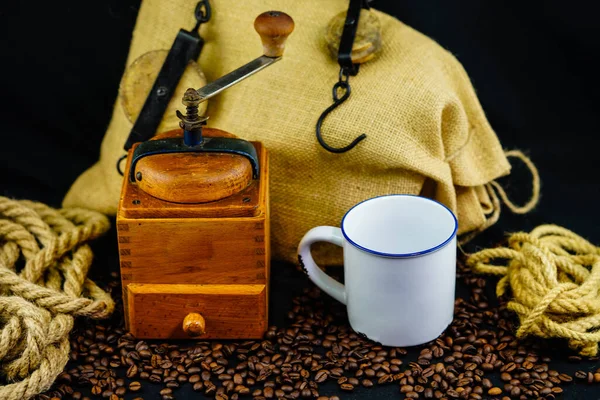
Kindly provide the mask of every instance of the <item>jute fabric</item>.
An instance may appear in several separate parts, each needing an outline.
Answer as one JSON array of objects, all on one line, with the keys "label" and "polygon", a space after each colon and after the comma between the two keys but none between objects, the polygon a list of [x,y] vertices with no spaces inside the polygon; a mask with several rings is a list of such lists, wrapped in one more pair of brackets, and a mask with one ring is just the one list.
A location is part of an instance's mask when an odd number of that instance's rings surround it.
[{"label": "jute fabric", "polygon": [[[507,307],[517,313],[520,323],[517,333],[517,337],[535,336],[543,338],[562,338],[568,340],[569,346],[585,356],[594,356],[598,354],[598,343],[600,339],[600,249],[580,236],[564,228],[554,225],[541,225],[529,233],[519,232],[510,236],[507,247],[489,248],[473,254],[468,258],[467,263],[475,272],[502,276],[497,285],[496,292],[498,296],[510,295]],[[507,265],[495,264],[500,260],[507,260]]]},{"label": "jute fabric", "polygon": [[74,317],[107,318],[114,310],[114,303],[110,296],[86,277],[92,261],[92,251],[86,243],[107,231],[109,227],[108,219],[102,214],[82,209],[66,209],[56,210],[42,204],[29,201],[16,201],[0,196],[0,400],[19,400],[28,399],[50,388],[55,379],[63,370],[69,358],[69,334],[73,327]]},{"label": "jute fabric", "polygon": [[[260,55],[263,48],[253,26],[254,17],[267,10],[281,10],[294,17],[296,28],[289,38],[283,60],[210,100],[207,112],[209,126],[225,130],[245,139],[262,141],[271,154],[271,196],[272,254],[275,259],[295,261],[298,242],[309,229],[318,225],[338,226],[345,212],[356,203],[378,195],[402,193],[423,195],[441,201],[458,215],[460,234],[479,231],[489,225],[490,215],[496,215],[487,184],[510,173],[510,164],[496,135],[487,120],[466,72],[454,56],[429,38],[391,16],[375,10],[382,28],[382,48],[378,57],[362,65],[358,75],[350,78],[352,96],[327,117],[323,125],[323,136],[330,145],[339,147],[347,144],[363,132],[368,138],[346,154],[332,154],[321,148],[315,137],[315,124],[320,114],[332,103],[331,88],[338,79],[339,66],[326,47],[325,34],[330,19],[348,7],[348,0],[310,1],[280,0],[212,0],[214,18],[200,29],[206,43],[198,62],[208,81],[212,81]],[[113,116],[102,145],[100,161],[77,179],[64,200],[64,205],[90,208],[109,214],[116,214],[122,179],[114,168],[132,124],[126,116],[120,98],[115,103]],[[180,27],[193,27],[195,0],[145,0],[141,5],[127,61],[129,71],[138,59],[151,51],[169,49]],[[326,246],[315,246],[315,260],[325,264],[341,264],[341,254]],[[198,87],[202,84],[190,78],[181,84]]]}]

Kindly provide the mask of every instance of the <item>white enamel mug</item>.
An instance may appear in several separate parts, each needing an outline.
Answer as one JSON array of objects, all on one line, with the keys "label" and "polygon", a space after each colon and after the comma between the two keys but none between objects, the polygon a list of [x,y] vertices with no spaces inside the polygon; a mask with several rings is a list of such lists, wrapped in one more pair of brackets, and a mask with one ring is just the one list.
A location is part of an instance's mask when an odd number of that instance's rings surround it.
[{"label": "white enamel mug", "polygon": [[[452,321],[454,308],[456,264],[456,235],[458,224],[455,215],[445,205],[423,197],[408,195],[387,195],[366,200],[356,205],[345,214],[340,227],[319,226],[306,233],[298,247],[299,260],[309,277],[317,286],[337,300],[346,305],[350,324],[356,332],[387,346],[411,346],[426,343],[438,337]],[[345,286],[332,278],[315,264],[310,251],[311,244],[322,241],[329,242],[343,247]]]}]

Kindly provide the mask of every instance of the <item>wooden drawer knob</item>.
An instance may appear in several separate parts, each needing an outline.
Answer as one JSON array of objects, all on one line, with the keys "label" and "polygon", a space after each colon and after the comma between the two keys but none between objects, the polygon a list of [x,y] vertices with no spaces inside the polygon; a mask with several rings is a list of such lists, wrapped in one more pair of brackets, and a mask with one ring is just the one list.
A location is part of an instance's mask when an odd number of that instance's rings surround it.
[{"label": "wooden drawer knob", "polygon": [[205,321],[202,315],[198,313],[190,313],[184,318],[183,325],[183,329],[186,334],[191,337],[197,337],[203,335],[205,332]]}]

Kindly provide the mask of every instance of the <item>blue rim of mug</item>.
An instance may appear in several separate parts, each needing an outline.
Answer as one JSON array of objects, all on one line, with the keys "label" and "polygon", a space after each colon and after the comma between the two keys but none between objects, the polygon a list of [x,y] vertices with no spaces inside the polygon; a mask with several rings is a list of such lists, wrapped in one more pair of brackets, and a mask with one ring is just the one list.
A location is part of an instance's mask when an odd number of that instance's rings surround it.
[{"label": "blue rim of mug", "polygon": [[[348,210],[342,219],[341,228],[342,233],[346,240],[355,247],[368,253],[384,257],[395,258],[407,258],[420,256],[434,252],[448,244],[454,237],[458,229],[458,222],[454,213],[446,206],[438,201],[421,196],[406,194],[390,194],[388,195],[384,195],[378,196],[361,201]],[[344,226],[345,219],[352,210],[362,204],[377,199],[384,197],[415,197],[438,204],[447,210],[453,218],[454,222],[454,228],[452,234],[440,244],[428,249],[416,252],[399,254],[379,252],[360,245],[349,238],[345,231]]]}]

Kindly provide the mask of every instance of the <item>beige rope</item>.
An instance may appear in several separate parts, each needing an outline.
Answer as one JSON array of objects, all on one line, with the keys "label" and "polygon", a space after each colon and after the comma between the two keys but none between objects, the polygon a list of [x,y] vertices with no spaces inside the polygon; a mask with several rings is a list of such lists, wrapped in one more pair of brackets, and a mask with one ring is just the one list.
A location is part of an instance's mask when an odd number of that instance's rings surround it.
[{"label": "beige rope", "polygon": [[520,159],[528,168],[532,175],[532,192],[529,200],[525,205],[519,206],[513,203],[508,197],[503,187],[497,181],[492,181],[484,186],[492,202],[491,213],[486,219],[484,223],[477,229],[461,236],[459,240],[459,245],[463,245],[469,242],[480,233],[487,229],[496,223],[500,217],[501,205],[500,199],[513,213],[520,214],[524,214],[530,212],[538,204],[540,196],[540,178],[538,170],[531,160],[519,150],[505,151],[506,156]]},{"label": "beige rope", "polygon": [[28,399],[48,389],[65,366],[69,358],[69,334],[72,329],[75,315],[96,318],[107,318],[114,310],[114,303],[110,296],[86,277],[92,260],[92,251],[86,243],[109,230],[109,223],[106,217],[98,213],[82,209],[68,209],[56,210],[42,204],[29,201],[16,201],[0,196],[0,379],[9,383],[0,386],[0,400],[19,400]]},{"label": "beige rope", "polygon": [[[521,322],[516,336],[520,338],[530,335],[545,338],[561,338],[568,339],[570,347],[577,349],[582,356],[597,356],[600,339],[600,249],[569,230],[555,225],[541,225],[528,234],[523,232],[514,234],[509,238],[509,247],[485,249],[470,256],[466,262],[476,273],[489,274],[502,276],[497,286],[497,295],[502,297],[510,287],[513,297],[506,307],[518,313]],[[503,259],[508,260],[507,266],[492,264],[494,259]]]}]

